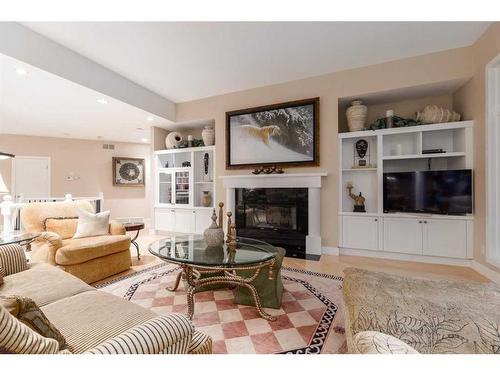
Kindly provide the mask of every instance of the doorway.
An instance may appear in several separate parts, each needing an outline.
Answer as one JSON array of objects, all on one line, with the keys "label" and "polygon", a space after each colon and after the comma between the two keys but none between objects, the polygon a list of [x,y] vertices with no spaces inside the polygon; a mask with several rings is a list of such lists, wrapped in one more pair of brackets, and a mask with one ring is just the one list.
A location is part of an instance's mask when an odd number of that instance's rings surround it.
[{"label": "doorway", "polygon": [[45,198],[50,197],[51,193],[50,181],[51,177],[50,161],[50,157],[26,156],[17,156],[13,159],[12,178],[12,190],[16,200],[22,195],[23,198]]}]

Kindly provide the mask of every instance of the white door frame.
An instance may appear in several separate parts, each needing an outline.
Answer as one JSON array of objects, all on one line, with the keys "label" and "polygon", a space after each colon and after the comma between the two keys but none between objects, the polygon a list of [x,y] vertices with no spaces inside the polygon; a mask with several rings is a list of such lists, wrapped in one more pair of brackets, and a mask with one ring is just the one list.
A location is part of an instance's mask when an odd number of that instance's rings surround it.
[{"label": "white door frame", "polygon": [[485,117],[485,161],[486,181],[485,185],[486,189],[486,242],[485,257],[487,262],[500,267],[500,233],[497,229],[500,225],[500,134],[500,54],[486,65],[485,78],[486,84]]},{"label": "white door frame", "polygon": [[[12,163],[11,176],[11,193],[14,199],[15,199],[17,193],[15,188],[16,184],[16,168],[15,166],[16,164],[14,159],[42,159],[47,160],[48,167],[47,171],[48,175],[47,187],[49,194],[50,197],[51,193],[51,158],[46,156],[31,156],[15,155],[15,156]],[[38,197],[41,198],[46,198],[44,197]]]}]

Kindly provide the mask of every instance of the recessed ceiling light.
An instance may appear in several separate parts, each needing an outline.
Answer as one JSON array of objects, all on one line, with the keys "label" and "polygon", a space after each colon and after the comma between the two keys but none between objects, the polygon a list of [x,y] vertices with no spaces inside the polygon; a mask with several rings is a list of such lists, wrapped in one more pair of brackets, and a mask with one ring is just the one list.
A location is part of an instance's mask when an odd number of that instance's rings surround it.
[{"label": "recessed ceiling light", "polygon": [[25,69],[21,67],[19,67],[16,69],[16,73],[20,76],[26,76],[28,73],[29,72]]},{"label": "recessed ceiling light", "polygon": [[103,98],[99,98],[98,100],[97,98],[97,102],[101,104],[108,104],[108,101],[107,100]]},{"label": "recessed ceiling light", "polygon": [[102,139],[104,137],[100,136],[97,136],[98,139]]},{"label": "recessed ceiling light", "polygon": [[71,134],[69,133],[63,133],[63,135],[68,136]]},{"label": "recessed ceiling light", "polygon": [[144,143],[150,142],[149,141],[149,139],[145,138],[143,138],[140,140]]},{"label": "recessed ceiling light", "polygon": [[148,116],[147,119],[147,121],[152,122],[154,121],[154,117],[152,116]]},{"label": "recessed ceiling light", "polygon": [[143,128],[140,127],[136,128],[136,130],[141,131],[145,129]]}]

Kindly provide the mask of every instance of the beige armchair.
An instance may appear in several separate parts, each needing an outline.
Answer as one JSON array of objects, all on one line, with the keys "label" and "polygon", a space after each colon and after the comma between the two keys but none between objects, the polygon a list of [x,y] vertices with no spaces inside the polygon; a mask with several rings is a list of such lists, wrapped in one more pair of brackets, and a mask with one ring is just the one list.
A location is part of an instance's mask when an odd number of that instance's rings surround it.
[{"label": "beige armchair", "polygon": [[21,211],[21,221],[27,232],[41,232],[41,234],[31,245],[32,252],[31,257],[34,262],[45,262],[56,266],[88,283],[95,282],[129,269],[131,265],[130,244],[130,237],[126,236],[124,226],[118,222],[110,221],[109,235],[73,239],[78,223],[78,208],[88,211],[93,213],[93,206],[87,201],[32,203],[24,207]]}]

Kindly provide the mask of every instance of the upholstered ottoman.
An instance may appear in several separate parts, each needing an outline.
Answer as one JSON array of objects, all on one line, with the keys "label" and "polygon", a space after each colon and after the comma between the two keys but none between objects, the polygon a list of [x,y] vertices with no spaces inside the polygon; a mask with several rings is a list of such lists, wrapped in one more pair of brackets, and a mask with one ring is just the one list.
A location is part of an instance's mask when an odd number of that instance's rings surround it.
[{"label": "upholstered ottoman", "polygon": [[[286,253],[285,248],[275,247],[276,251],[276,261],[273,270],[273,279],[269,281],[268,268],[262,269],[254,283],[261,300],[262,307],[274,308],[277,309],[281,307],[283,289],[283,285],[281,275],[281,268],[283,259]],[[255,304],[250,291],[244,287],[236,287],[234,302],[237,304],[254,306]],[[242,276],[251,276],[256,271],[239,271],[238,274]]]}]

